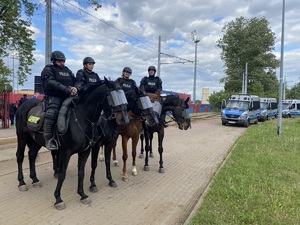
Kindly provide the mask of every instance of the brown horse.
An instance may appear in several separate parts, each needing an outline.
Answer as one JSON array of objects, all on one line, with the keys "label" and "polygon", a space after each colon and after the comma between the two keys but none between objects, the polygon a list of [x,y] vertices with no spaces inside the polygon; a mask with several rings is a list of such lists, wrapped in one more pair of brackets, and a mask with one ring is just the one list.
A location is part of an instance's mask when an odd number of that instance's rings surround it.
[{"label": "brown horse", "polygon": [[[131,91],[126,93],[126,97],[128,102],[128,111],[129,109],[128,115],[130,119],[130,123],[123,125],[119,125],[119,134],[122,138],[122,143],[123,157],[122,155],[123,163],[123,169],[122,180],[127,182],[128,178],[126,163],[128,157],[128,150],[127,145],[130,138],[132,141],[132,175],[137,175],[136,162],[136,150],[139,139],[139,135],[143,128],[142,121],[146,124],[151,127],[157,124],[158,122],[157,118],[154,113],[152,107],[149,97],[138,89],[134,90],[136,91]],[[116,153],[117,137],[114,144],[113,151],[113,155],[114,165],[118,167],[118,162],[116,158]]]}]

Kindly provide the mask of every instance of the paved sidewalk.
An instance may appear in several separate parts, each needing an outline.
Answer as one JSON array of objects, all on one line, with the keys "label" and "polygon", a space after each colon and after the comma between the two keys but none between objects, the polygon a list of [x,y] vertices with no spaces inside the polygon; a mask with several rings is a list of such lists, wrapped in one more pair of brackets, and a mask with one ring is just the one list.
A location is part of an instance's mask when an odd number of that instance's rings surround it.
[{"label": "paved sidewalk", "polygon": [[10,127],[5,129],[1,128],[0,129],[0,145],[4,145],[16,143],[17,140],[16,135],[16,130],[15,126],[10,126]]}]

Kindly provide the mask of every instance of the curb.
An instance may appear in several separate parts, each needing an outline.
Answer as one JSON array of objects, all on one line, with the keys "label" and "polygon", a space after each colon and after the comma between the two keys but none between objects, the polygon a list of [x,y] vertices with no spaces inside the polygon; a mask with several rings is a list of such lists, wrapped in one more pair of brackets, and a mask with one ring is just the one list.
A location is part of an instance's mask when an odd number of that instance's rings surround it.
[{"label": "curb", "polygon": [[13,144],[17,143],[17,137],[9,137],[7,138],[1,138],[0,141],[0,147],[2,145],[6,145]]}]

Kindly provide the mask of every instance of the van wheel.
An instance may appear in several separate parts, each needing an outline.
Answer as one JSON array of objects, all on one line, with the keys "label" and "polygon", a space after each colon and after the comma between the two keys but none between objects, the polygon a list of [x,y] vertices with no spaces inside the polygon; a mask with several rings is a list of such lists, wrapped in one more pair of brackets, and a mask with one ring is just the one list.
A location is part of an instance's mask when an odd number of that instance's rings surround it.
[{"label": "van wheel", "polygon": [[250,121],[248,120],[244,122],[246,123],[244,125],[246,128],[249,127],[250,123]]},{"label": "van wheel", "polygon": [[254,124],[258,124],[258,118],[256,118],[256,121],[255,119]]},{"label": "van wheel", "polygon": [[225,124],[227,123],[222,121],[222,125],[227,125]]}]

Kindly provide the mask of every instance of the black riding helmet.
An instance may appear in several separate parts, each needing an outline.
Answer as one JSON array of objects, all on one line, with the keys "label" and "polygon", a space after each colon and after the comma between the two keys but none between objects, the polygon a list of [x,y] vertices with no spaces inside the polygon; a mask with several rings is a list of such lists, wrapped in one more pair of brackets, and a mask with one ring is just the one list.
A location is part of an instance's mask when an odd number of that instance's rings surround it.
[{"label": "black riding helmet", "polygon": [[156,72],[156,67],[154,66],[149,66],[148,69],[148,71],[153,70]]},{"label": "black riding helmet", "polygon": [[51,60],[52,62],[56,60],[60,60],[65,61],[66,59],[65,55],[60,51],[53,51],[51,54]]},{"label": "black riding helmet", "polygon": [[131,74],[132,74],[132,72],[131,68],[128,67],[124,67],[123,72],[127,72]]},{"label": "black riding helmet", "polygon": [[95,64],[95,62],[93,58],[89,57],[85,57],[83,61],[83,65],[88,63],[92,63]]}]

